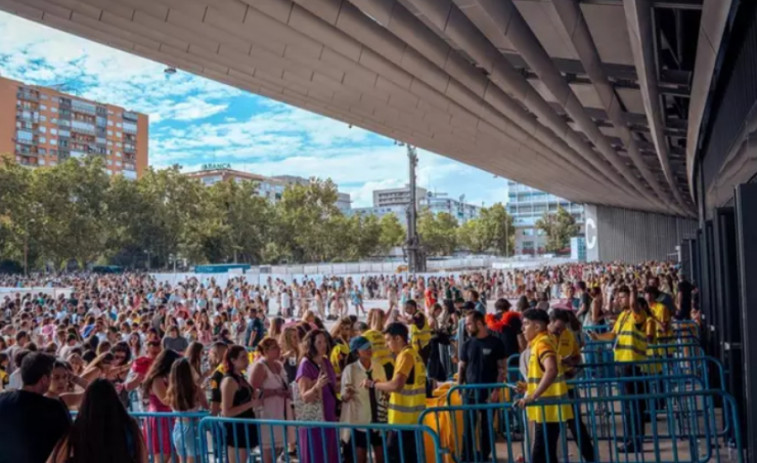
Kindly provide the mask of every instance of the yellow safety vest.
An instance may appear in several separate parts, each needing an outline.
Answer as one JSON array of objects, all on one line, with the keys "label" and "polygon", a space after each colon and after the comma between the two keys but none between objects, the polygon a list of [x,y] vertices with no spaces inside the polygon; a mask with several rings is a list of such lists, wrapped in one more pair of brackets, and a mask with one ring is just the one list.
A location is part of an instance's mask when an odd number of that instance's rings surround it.
[{"label": "yellow safety vest", "polygon": [[391,393],[388,408],[388,424],[418,424],[419,419],[421,412],[425,409],[426,393],[425,395],[426,377],[426,369],[424,364],[418,353],[415,349],[408,345],[400,353],[397,359],[398,367],[400,363],[400,357],[408,354],[412,356],[414,365],[404,386],[400,391]]},{"label": "yellow safety vest", "polygon": [[410,323],[410,332],[411,344],[419,351],[427,346],[430,342],[432,334],[430,326],[427,317],[424,321],[424,326],[420,330],[415,323]]},{"label": "yellow safety vest", "polygon": [[365,337],[371,342],[372,352],[372,359],[380,365],[384,365],[389,364],[394,365],[394,358],[391,352],[386,345],[384,335],[380,332],[373,329],[365,331],[362,335]]},{"label": "yellow safety vest", "polygon": [[[616,343],[614,349],[614,360],[617,362],[630,362],[643,361],[647,359],[647,340],[645,327],[647,322],[647,318],[645,314],[640,315],[642,320],[638,321],[632,310],[628,309],[619,317],[614,326],[613,331],[616,335]],[[637,324],[642,325],[641,329],[637,328]]]},{"label": "yellow safety vest", "polygon": [[[530,397],[537,388],[545,373],[541,360],[550,354],[556,357],[558,369],[558,374],[554,381],[538,399],[568,399],[568,391],[565,381],[563,369],[560,365],[555,338],[546,332],[542,332],[533,339],[529,345],[530,349],[530,356],[528,364],[528,379],[527,392]],[[547,422],[551,423],[568,421],[573,418],[573,409],[570,403],[558,405],[539,405],[538,401],[526,408],[529,420],[539,423]]]},{"label": "yellow safety vest", "polygon": [[[573,368],[567,367],[562,364],[563,359],[571,357],[580,353],[574,332],[567,328],[565,328],[562,332],[557,340],[557,348],[558,360],[560,363],[560,367],[565,372],[570,373],[575,369]],[[569,390],[572,389],[572,385],[566,383]]]}]

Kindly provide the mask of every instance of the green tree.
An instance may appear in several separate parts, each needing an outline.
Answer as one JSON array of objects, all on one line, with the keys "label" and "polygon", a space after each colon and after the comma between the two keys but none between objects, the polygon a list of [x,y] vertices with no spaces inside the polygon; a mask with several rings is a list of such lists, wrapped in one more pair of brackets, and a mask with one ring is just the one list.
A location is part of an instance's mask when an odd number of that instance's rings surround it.
[{"label": "green tree", "polygon": [[492,252],[498,255],[506,255],[511,254],[514,247],[514,239],[515,233],[513,225],[513,219],[507,212],[502,204],[497,203],[488,208],[482,208],[478,217],[468,221],[459,228],[458,235],[460,243],[471,252],[478,253]]},{"label": "green tree", "polygon": [[205,235],[203,244],[206,256],[213,256],[212,261],[219,262],[230,260],[234,262],[240,261],[257,264],[263,260],[263,250],[269,238],[273,212],[269,203],[266,199],[258,195],[258,184],[254,182],[237,182],[229,180],[216,183],[208,188],[206,209],[203,213],[204,219],[200,222],[210,227],[211,232]]},{"label": "green tree", "polygon": [[545,248],[547,252],[560,252],[569,246],[570,238],[578,235],[581,228],[577,225],[574,217],[562,207],[559,207],[555,213],[546,213],[535,223],[536,227],[544,232],[547,238],[547,242]]},{"label": "green tree", "polygon": [[406,238],[406,232],[398,218],[395,214],[387,214],[382,216],[379,222],[380,227],[379,248],[379,252],[382,254],[388,254],[392,248],[402,245]]},{"label": "green tree", "polygon": [[513,217],[508,214],[504,206],[500,203],[496,203],[488,208],[483,208],[480,215],[480,219],[483,223],[486,231],[486,236],[489,241],[489,248],[493,250],[497,255],[505,256],[513,254],[515,242],[515,231]]},{"label": "green tree", "polygon": [[488,238],[483,220],[479,218],[475,218],[469,220],[461,225],[458,230],[458,241],[462,247],[473,253],[484,253],[489,250],[492,241]]},{"label": "green tree", "polygon": [[334,218],[342,215],[336,206],[337,196],[336,185],[330,180],[323,181],[316,179],[312,179],[308,185],[293,185],[284,190],[281,201],[275,206],[278,221],[276,235],[277,246],[281,248],[297,262],[320,262],[327,261],[334,257],[334,228],[338,226],[339,219]]},{"label": "green tree", "polygon": [[456,219],[448,213],[442,212],[435,215],[425,208],[419,215],[417,228],[420,236],[421,244],[429,255],[449,255],[453,253],[457,246],[457,232],[458,224]]}]

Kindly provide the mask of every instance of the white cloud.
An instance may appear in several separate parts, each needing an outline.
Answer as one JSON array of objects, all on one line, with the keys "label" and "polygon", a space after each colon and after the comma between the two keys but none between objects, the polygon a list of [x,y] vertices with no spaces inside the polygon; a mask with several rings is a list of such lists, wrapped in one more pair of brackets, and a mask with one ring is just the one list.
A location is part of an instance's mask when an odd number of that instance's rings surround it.
[{"label": "white cloud", "polygon": [[[67,84],[65,91],[78,93],[83,97],[115,104],[150,115],[150,165],[159,168],[179,163],[187,170],[196,170],[205,162],[231,162],[233,167],[266,175],[288,174],[309,177],[331,178],[351,194],[355,207],[371,205],[373,189],[397,187],[407,183],[407,161],[404,148],[393,146],[388,139],[365,130],[263,97],[250,97],[247,92],[183,72],[167,77],[164,65],[73,36],[5,13],[0,12],[0,75],[40,85]],[[418,184],[456,197],[466,193],[468,201],[479,204],[506,200],[506,182],[480,170],[419,149]],[[240,102],[248,102],[251,107],[239,113]]]}]

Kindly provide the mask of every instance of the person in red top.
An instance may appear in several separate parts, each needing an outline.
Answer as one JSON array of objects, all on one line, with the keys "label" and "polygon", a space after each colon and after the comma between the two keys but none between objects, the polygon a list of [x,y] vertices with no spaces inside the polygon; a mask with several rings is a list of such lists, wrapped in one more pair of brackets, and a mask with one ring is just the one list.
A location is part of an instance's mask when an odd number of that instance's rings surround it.
[{"label": "person in red top", "polygon": [[161,342],[157,340],[151,340],[146,343],[146,355],[138,358],[134,361],[131,371],[123,387],[128,391],[134,390],[142,383],[146,376],[155,359],[160,353],[162,351]]},{"label": "person in red top", "polygon": [[427,312],[431,310],[437,302],[436,289],[435,283],[431,282],[424,292],[425,307]]}]

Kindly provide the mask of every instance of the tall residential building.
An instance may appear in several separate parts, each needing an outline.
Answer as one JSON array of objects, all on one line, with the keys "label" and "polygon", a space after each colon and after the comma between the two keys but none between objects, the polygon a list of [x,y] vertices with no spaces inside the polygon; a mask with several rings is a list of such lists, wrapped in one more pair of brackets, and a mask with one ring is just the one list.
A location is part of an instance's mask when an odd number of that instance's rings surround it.
[{"label": "tall residential building", "polygon": [[44,166],[53,166],[70,158],[80,158],[90,154],[105,157],[107,172],[112,175],[121,174],[133,180],[142,175],[148,165],[148,116],[105,103],[96,102],[60,92],[54,89],[31,85],[0,77],[0,155],[12,156],[20,164],[33,167]]},{"label": "tall residential building", "polygon": [[584,225],[584,208],[583,204],[574,203],[556,196],[513,181],[508,181],[508,201],[507,205],[508,213],[512,216],[515,229],[515,254],[540,254],[545,252],[546,238],[541,230],[537,229],[535,225],[537,220],[543,216],[545,212],[555,213],[560,206],[571,214],[579,225]]},{"label": "tall residential building", "polygon": [[[302,177],[286,175],[269,177],[257,174],[232,169],[230,164],[205,164],[201,170],[186,173],[186,175],[200,180],[204,185],[209,186],[222,181],[231,180],[236,182],[249,181],[253,181],[257,182],[258,194],[274,203],[280,200],[287,186],[296,184],[305,185],[309,184],[310,180]],[[338,196],[336,206],[345,214],[349,213],[351,200],[348,193],[337,192]]]}]

